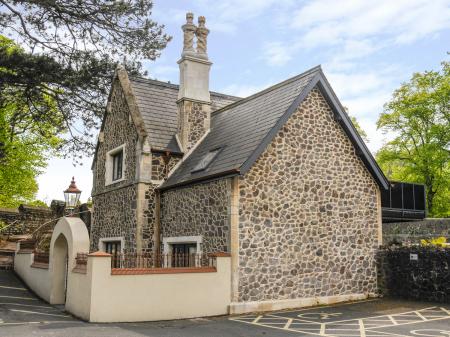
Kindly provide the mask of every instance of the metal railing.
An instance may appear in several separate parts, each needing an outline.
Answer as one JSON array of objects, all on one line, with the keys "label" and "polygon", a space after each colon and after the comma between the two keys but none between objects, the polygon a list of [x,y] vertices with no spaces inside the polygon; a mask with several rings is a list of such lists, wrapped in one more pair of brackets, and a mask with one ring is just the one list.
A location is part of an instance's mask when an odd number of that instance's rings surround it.
[{"label": "metal railing", "polygon": [[189,268],[212,267],[216,267],[216,257],[213,255],[205,253],[185,254],[178,253],[166,254],[157,254],[146,253],[142,254],[113,254],[111,260],[111,268],[130,269],[166,268]]}]

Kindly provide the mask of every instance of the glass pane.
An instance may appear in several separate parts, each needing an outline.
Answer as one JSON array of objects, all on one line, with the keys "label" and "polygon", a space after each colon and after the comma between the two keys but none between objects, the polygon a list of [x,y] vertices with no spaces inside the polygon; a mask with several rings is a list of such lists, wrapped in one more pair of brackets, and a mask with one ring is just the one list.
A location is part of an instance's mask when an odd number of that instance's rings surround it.
[{"label": "glass pane", "polygon": [[194,172],[203,170],[207,168],[207,167],[213,160],[219,152],[220,150],[220,148],[211,151],[205,154],[202,158],[194,168],[191,172]]}]

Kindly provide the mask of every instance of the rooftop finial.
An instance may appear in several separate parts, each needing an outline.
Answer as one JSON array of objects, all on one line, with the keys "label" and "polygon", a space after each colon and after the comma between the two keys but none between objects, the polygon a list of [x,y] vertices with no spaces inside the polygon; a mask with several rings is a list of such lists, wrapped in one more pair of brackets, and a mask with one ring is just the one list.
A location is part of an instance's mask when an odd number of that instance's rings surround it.
[{"label": "rooftop finial", "polygon": [[184,33],[183,50],[182,55],[195,54],[195,51],[193,45],[194,35],[197,28],[193,23],[193,19],[194,17],[193,13],[189,12],[186,15],[186,24],[182,25],[182,29]]},{"label": "rooftop finial", "polygon": [[189,24],[193,24],[193,20],[194,16],[192,12],[188,12],[187,14],[186,12],[186,23]]},{"label": "rooftop finial", "polygon": [[199,16],[198,21],[198,28],[197,28],[195,33],[197,37],[197,55],[201,57],[207,59],[207,37],[210,31],[206,28],[205,24],[206,20],[204,16]]}]

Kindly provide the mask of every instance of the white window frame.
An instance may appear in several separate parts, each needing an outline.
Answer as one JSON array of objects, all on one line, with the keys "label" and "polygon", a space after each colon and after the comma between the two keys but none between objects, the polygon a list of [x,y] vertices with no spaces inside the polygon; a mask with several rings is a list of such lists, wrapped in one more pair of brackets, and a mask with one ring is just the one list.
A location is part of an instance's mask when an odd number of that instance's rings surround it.
[{"label": "white window frame", "polygon": [[[125,180],[125,169],[126,157],[125,144],[123,144],[107,152],[106,156],[105,171],[105,186],[106,186],[117,183],[121,181]],[[113,159],[114,155],[118,153],[118,152],[122,151],[122,178],[116,180],[112,180],[113,172]]]},{"label": "white window frame", "polygon": [[109,242],[115,242],[120,241],[121,248],[121,252],[119,253],[123,254],[124,250],[124,244],[125,242],[124,237],[108,237],[104,238],[100,238],[98,245],[99,252],[100,251],[106,252],[106,244]]},{"label": "white window frame", "polygon": [[169,258],[172,254],[172,245],[175,244],[190,244],[195,243],[196,245],[196,254],[201,254],[202,252],[202,236],[181,236],[177,237],[167,237],[163,238],[163,249],[164,255],[168,258],[169,268],[171,263],[171,258]]}]

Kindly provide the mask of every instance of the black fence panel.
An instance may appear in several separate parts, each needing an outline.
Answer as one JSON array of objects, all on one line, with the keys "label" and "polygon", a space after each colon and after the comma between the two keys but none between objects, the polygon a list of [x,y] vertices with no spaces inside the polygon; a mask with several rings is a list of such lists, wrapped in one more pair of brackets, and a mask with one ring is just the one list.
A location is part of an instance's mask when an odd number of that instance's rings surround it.
[{"label": "black fence panel", "polygon": [[381,201],[382,205],[383,221],[387,222],[398,221],[402,221],[422,219],[426,217],[425,200],[425,189],[424,185],[399,182],[391,182],[390,189],[381,191]]},{"label": "black fence panel", "polygon": [[414,186],[415,204],[416,209],[421,210],[425,210],[425,186],[423,185],[419,185],[415,184]]}]

